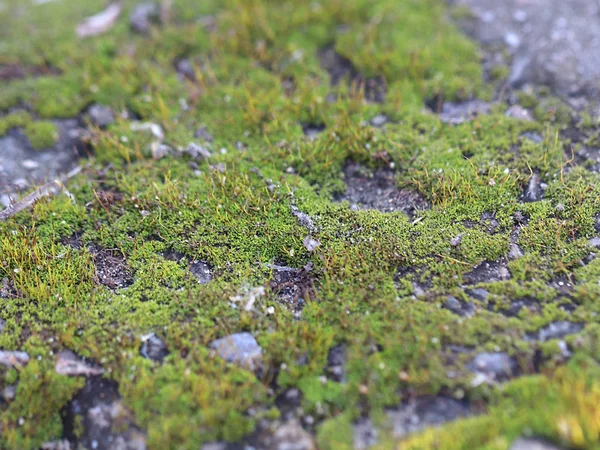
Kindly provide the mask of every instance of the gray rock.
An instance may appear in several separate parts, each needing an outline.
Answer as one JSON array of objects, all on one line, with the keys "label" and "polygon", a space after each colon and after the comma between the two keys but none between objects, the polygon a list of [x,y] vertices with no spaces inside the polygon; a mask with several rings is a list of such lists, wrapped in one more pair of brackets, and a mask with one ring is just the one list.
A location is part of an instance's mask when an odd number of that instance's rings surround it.
[{"label": "gray rock", "polygon": [[487,352],[477,354],[474,358],[468,365],[469,370],[475,373],[485,375],[495,380],[499,380],[508,378],[514,375],[517,371],[517,365],[516,360],[505,353],[497,352],[493,353]]},{"label": "gray rock", "polygon": [[59,440],[57,441],[52,441],[46,442],[41,445],[41,450],[71,450],[72,448],[70,442],[67,440]]},{"label": "gray rock", "polygon": [[63,423],[66,438],[77,448],[104,450],[146,450],[146,436],[135,426],[131,412],[122,404],[117,385],[111,381],[105,380],[100,377],[86,378],[86,384],[64,408]]},{"label": "gray rock", "polygon": [[506,111],[505,116],[525,121],[533,121],[533,118],[529,112],[529,111],[519,105],[513,105]]},{"label": "gray rock", "polygon": [[518,244],[512,243],[509,247],[508,259],[513,260],[520,258],[524,255],[522,250],[521,249]]},{"label": "gray rock", "polygon": [[[16,198],[15,193],[27,188],[30,182],[41,184],[56,178],[76,167],[78,160],[84,153],[85,145],[82,141],[82,136],[78,133],[79,125],[77,120],[53,120],[59,131],[59,138],[55,145],[46,149],[37,150],[32,148],[27,137],[21,129],[12,129],[4,136],[0,137],[0,194],[7,194]],[[24,167],[22,161],[29,161]]]},{"label": "gray rock", "polygon": [[155,3],[148,2],[139,4],[134,7],[130,15],[130,25],[133,31],[137,33],[144,34],[149,32],[152,22],[160,20],[160,7]]},{"label": "gray rock", "polygon": [[194,133],[194,137],[198,139],[201,139],[207,142],[211,142],[213,141],[213,137],[208,131],[206,127],[202,126],[201,125]]},{"label": "gray rock", "polygon": [[455,103],[447,102],[443,104],[440,113],[440,120],[444,123],[455,125],[463,123],[471,120],[478,115],[489,114],[491,110],[489,103],[478,100],[467,101],[469,102]]},{"label": "gray rock", "polygon": [[342,344],[332,347],[329,351],[327,359],[327,372],[330,378],[338,382],[344,382],[346,360],[347,358],[347,350],[345,345]]},{"label": "gray rock", "polygon": [[541,200],[544,194],[543,187],[540,175],[535,171],[530,178],[526,191],[524,195],[523,200],[527,202],[535,202]]},{"label": "gray rock", "polygon": [[311,435],[306,431],[305,431],[297,420],[289,420],[274,431],[271,441],[271,444],[268,448],[275,450],[316,450],[316,445]]},{"label": "gray rock", "polygon": [[388,117],[384,114],[379,114],[377,115],[371,119],[371,123],[373,126],[378,128],[383,126],[384,125],[388,122]]},{"label": "gray rock", "polygon": [[477,300],[484,301],[488,299],[489,293],[488,291],[482,288],[478,288],[468,291],[469,295],[473,298]]},{"label": "gray rock", "polygon": [[469,415],[469,411],[465,403],[446,397],[420,397],[394,410],[388,410],[387,414],[392,426],[392,434],[394,438],[401,439],[412,433],[417,432],[427,427],[434,427]]},{"label": "gray rock", "polygon": [[190,271],[198,280],[199,284],[208,284],[212,279],[212,274],[210,266],[206,263],[202,261],[194,260],[190,266]]},{"label": "gray rock", "polygon": [[316,231],[316,227],[315,226],[312,218],[307,214],[299,210],[295,205],[291,205],[291,212],[296,218],[300,226],[305,228],[312,233]]},{"label": "gray rock", "polygon": [[256,370],[260,365],[262,358],[262,350],[253,336],[247,332],[236,333],[214,341],[210,344],[210,348],[214,350],[217,355],[226,361],[232,363],[249,370]]},{"label": "gray rock", "polygon": [[559,339],[564,337],[568,335],[577,333],[584,328],[584,324],[580,323],[575,323],[567,321],[557,321],[559,322],[554,322],[539,330],[537,334],[537,339],[543,342],[554,339]]},{"label": "gray rock", "polygon": [[[182,76],[191,80],[196,80],[196,75],[194,66],[189,59],[179,59],[175,64],[176,71]],[[195,138],[199,138],[202,136],[196,136],[195,132]]]},{"label": "gray rock", "polygon": [[467,316],[469,317],[474,315],[475,310],[473,305],[469,303],[460,301],[453,296],[449,296],[445,302],[443,307],[456,314],[462,317]]},{"label": "gray rock", "polygon": [[374,426],[372,422],[369,418],[361,418],[358,422],[354,424],[353,431],[353,436],[354,450],[366,450],[373,446],[377,444],[378,436],[377,430]]},{"label": "gray rock", "polygon": [[103,368],[95,367],[87,363],[69,350],[64,350],[58,353],[55,366],[55,372],[61,375],[76,376],[92,376],[104,374]]},{"label": "gray rock", "polygon": [[115,117],[113,112],[111,108],[107,106],[99,104],[94,104],[89,108],[88,113],[89,118],[91,123],[97,126],[102,128],[106,127],[110,125],[115,122]]},{"label": "gray rock", "polygon": [[453,0],[453,4],[468,7],[472,13],[471,19],[461,21],[461,24],[469,34],[489,48],[497,48],[508,43],[508,49],[512,54],[512,64],[509,82],[514,88],[527,84],[548,85],[558,94],[574,104],[583,97],[588,101],[598,104],[598,90],[600,78],[600,61],[598,50],[600,46],[600,29],[597,25],[597,18],[600,13],[600,6],[598,2],[586,0],[571,0],[567,2],[559,0],[507,0],[500,2],[493,0]]},{"label": "gray rock", "polygon": [[187,153],[194,159],[200,160],[210,158],[211,154],[206,148],[202,146],[192,142],[187,147],[185,151]]},{"label": "gray rock", "polygon": [[[76,32],[78,37],[83,38],[99,35],[108,31],[116,22],[121,12],[122,7],[119,2],[113,2],[108,5],[105,10],[102,11],[87,18],[77,25]],[[35,0],[39,4],[46,3],[54,0]]]},{"label": "gray rock", "polygon": [[562,449],[552,444],[542,440],[529,438],[517,438],[512,444],[509,450],[560,450]]},{"label": "gray rock", "polygon": [[457,247],[461,244],[464,233],[462,233],[452,238],[450,242],[451,246],[456,247]]},{"label": "gray rock", "polygon": [[9,385],[4,388],[0,393],[0,395],[4,400],[8,402],[12,402],[16,397],[17,386],[15,385]]},{"label": "gray rock", "polygon": [[524,299],[519,299],[512,302],[509,307],[506,311],[505,314],[510,317],[518,316],[520,312],[524,307],[530,310],[530,311],[539,312],[541,308],[540,304],[538,301],[527,298],[522,298]]},{"label": "gray rock", "polygon": [[157,336],[153,332],[151,334],[142,338],[143,343],[140,349],[140,354],[144,357],[152,360],[158,362],[162,362],[169,353],[168,349],[165,343]]},{"label": "gray rock", "polygon": [[10,368],[17,367],[25,365],[29,362],[30,358],[26,352],[18,351],[6,351],[0,350],[0,364]]},{"label": "gray rock", "polygon": [[228,447],[227,443],[223,442],[213,442],[209,443],[203,444],[200,450],[226,450],[229,448]]},{"label": "gray rock", "polygon": [[312,236],[306,236],[303,242],[304,246],[308,252],[312,253],[313,252],[319,247],[320,243],[320,241],[311,237]]},{"label": "gray rock", "polygon": [[589,245],[592,247],[596,248],[600,248],[600,237],[595,237],[591,239],[590,238]]},{"label": "gray rock", "polygon": [[521,135],[521,138],[530,140],[537,144],[543,142],[543,137],[538,134],[534,132],[526,132]]}]

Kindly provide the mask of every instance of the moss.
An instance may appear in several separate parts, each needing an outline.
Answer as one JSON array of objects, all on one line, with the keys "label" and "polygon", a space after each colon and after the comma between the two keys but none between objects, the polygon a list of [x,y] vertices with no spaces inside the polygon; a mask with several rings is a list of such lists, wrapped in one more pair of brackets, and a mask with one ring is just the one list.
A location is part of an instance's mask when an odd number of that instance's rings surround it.
[{"label": "moss", "polygon": [[[105,35],[74,41],[73,25],[104,7],[102,1],[88,0],[69,5],[53,1],[31,8],[28,15],[0,15],[10,40],[0,51],[0,64],[17,63],[36,70],[0,89],[0,108],[7,112],[18,105],[30,113],[10,112],[0,119],[0,132],[23,126],[34,147],[45,148],[55,144],[57,129],[49,119],[78,116],[92,101],[108,105],[122,114],[108,130],[94,130],[92,155],[83,173],[68,183],[72,199],[62,194],[43,200],[0,225],[2,298],[0,348],[28,350],[33,359],[23,370],[0,368],[0,388],[18,383],[17,401],[0,405],[1,448],[34,448],[63,434],[59,413],[83,382],[53,373],[54,354],[65,348],[98,362],[115,383],[137,426],[147,433],[149,448],[197,448],[211,440],[243,441],[262,421],[278,418],[277,399],[286,388],[302,392],[302,410],[314,418],[318,448],[352,448],[352,423],[368,414],[381,429],[379,449],[396,446],[381,412],[414,395],[453,395],[483,407],[481,415],[409,438],[405,448],[508,448],[514,438],[530,430],[555,442],[592,449],[598,440],[595,426],[582,411],[595,411],[585,396],[595,399],[599,264],[589,258],[589,239],[596,235],[600,177],[567,159],[559,129],[572,125],[572,114],[548,95],[521,95],[521,105],[536,109],[537,122],[523,122],[505,116],[506,104],[459,125],[446,124],[422,106],[433,97],[456,100],[489,97],[493,89],[483,82],[478,48],[454,28],[441,1],[333,1],[321,4],[292,1],[173,2],[170,19],[144,36],[131,34],[126,17],[136,1],[123,1],[124,15]],[[419,195],[431,208],[409,215],[357,209],[336,201],[346,188],[343,172],[348,160],[362,164],[368,177],[392,167],[397,188]],[[263,350],[263,369],[259,377],[210,355],[210,341],[237,331],[253,332]],[[517,359],[522,378],[504,385],[473,386],[468,362],[477,351],[505,351]],[[306,269],[310,281],[300,316],[282,300],[273,279],[272,264]],[[511,279],[476,284],[490,293],[485,302],[471,298],[468,274],[481,262],[504,261],[515,239],[525,256],[506,263]],[[575,357],[566,370],[556,341],[541,344],[525,337],[554,321],[569,319],[585,325],[581,334],[564,338]],[[133,283],[122,289],[100,283],[98,249],[103,249],[128,268]],[[170,352],[162,365],[139,355],[141,337],[151,332],[161,336]],[[347,350],[343,384],[325,377],[329,349],[342,343]],[[151,157],[157,138],[130,125],[136,120],[160,125],[171,154],[157,161]],[[195,160],[184,151],[201,126],[212,138],[202,142],[212,156]],[[542,201],[524,203],[521,198],[535,172],[547,186]],[[474,317],[459,317],[443,307],[449,294],[476,307]],[[201,286],[188,268],[193,260],[205,261],[212,269],[212,282]],[[505,314],[516,299],[528,299],[535,307],[510,318]],[[311,217],[315,228],[309,232],[292,213],[292,205]],[[327,50],[337,52],[337,66],[328,71],[322,61]],[[306,124],[325,127],[313,141],[302,133]],[[249,292],[260,285],[266,291],[246,310]],[[555,280],[577,281],[566,299]],[[179,75],[173,66],[185,59],[195,69]],[[377,102],[367,99],[374,83],[384,93]],[[309,233],[320,245],[310,253],[303,243]],[[382,113],[388,118],[383,129],[371,125],[371,120]],[[543,138],[538,143],[523,137],[534,132]],[[452,345],[469,349],[470,353],[452,353]],[[167,257],[173,250],[184,256],[176,262]],[[21,3],[9,0],[9,11]]]},{"label": "moss", "polygon": [[18,127],[22,127],[26,125],[31,119],[30,115],[24,111],[17,111],[0,118],[0,136],[5,135],[10,129]]},{"label": "moss", "polygon": [[53,146],[58,141],[59,135],[58,128],[53,122],[47,121],[33,121],[26,124],[24,132],[28,138],[31,145],[34,149],[44,149]]}]

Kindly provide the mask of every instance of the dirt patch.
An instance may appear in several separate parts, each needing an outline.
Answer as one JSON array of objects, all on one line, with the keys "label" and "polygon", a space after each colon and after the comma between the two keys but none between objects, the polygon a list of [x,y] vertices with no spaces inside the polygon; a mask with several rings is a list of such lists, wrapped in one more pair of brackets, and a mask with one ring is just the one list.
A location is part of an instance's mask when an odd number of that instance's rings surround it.
[{"label": "dirt patch", "polygon": [[319,52],[319,58],[322,68],[328,72],[331,78],[331,85],[335,86],[346,79],[354,88],[362,90],[366,100],[379,103],[384,101],[387,90],[387,85],[383,77],[379,76],[367,78],[360,73],[349,59],[337,53],[333,47],[329,47]]},{"label": "dirt patch", "polygon": [[380,168],[372,172],[357,163],[348,163],[344,170],[344,178],[347,188],[346,192],[334,200],[339,201],[348,201],[353,209],[376,209],[383,212],[389,212],[400,211],[412,217],[416,211],[429,208],[427,201],[419,194],[411,190],[397,188],[395,181],[395,174],[392,170],[385,168]]},{"label": "dirt patch", "polygon": [[463,275],[463,283],[471,285],[481,283],[502,281],[510,279],[510,273],[506,261],[503,259],[493,262],[489,262],[485,261],[475,266],[473,270]]},{"label": "dirt patch", "polygon": [[304,307],[307,301],[312,300],[316,297],[314,282],[314,277],[312,264],[308,264],[300,269],[277,265],[272,265],[268,266],[273,270],[273,277],[270,283],[270,289],[277,295],[277,301],[291,311],[299,318]]},{"label": "dirt patch", "polygon": [[319,135],[325,131],[326,127],[324,124],[307,123],[302,124],[303,134],[310,140],[315,140]]},{"label": "dirt patch", "polygon": [[60,71],[56,68],[51,66],[41,65],[31,66],[16,64],[6,64],[4,65],[0,65],[0,80],[6,81],[28,77],[45,76],[53,75],[55,76],[60,74]]},{"label": "dirt patch", "polygon": [[117,251],[104,249],[98,246],[93,245],[88,248],[93,256],[94,263],[96,268],[96,282],[111,289],[115,289],[127,287],[133,283],[133,276],[130,268],[125,258]]}]

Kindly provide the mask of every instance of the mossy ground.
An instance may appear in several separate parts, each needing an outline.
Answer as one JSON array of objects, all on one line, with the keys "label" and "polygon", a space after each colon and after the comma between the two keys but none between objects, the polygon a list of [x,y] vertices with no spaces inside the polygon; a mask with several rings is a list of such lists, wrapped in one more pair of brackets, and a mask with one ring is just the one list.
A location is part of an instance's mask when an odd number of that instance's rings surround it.
[{"label": "mossy ground", "polygon": [[[599,259],[584,265],[600,205],[600,176],[569,162],[559,128],[564,119],[539,106],[535,123],[505,117],[501,103],[491,114],[451,127],[423,108],[434,97],[455,100],[491,97],[496,86],[484,85],[478,49],[450,24],[444,4],[436,0],[327,1],[173,1],[168,22],[153,26],[146,36],[131,33],[127,18],[134,1],[124,1],[124,12],[114,27],[102,36],[77,40],[75,24],[105,7],[101,0],[39,3],[8,0],[0,11],[0,64],[26,67],[27,76],[2,83],[0,133],[24,125],[33,145],[48,145],[47,119],[77,117],[90,103],[100,103],[163,127],[165,145],[185,148],[201,126],[212,135],[211,158],[197,163],[184,154],[152,159],[150,133],[131,131],[131,119],[121,117],[106,130],[94,129],[93,153],[83,173],[68,183],[75,200],[59,194],[0,224],[0,274],[14,290],[1,300],[0,317],[7,322],[0,336],[0,349],[28,351],[32,361],[21,369],[0,368],[0,388],[19,382],[15,401],[0,404],[0,448],[34,448],[63,435],[60,412],[85,381],[54,373],[55,353],[65,348],[99,363],[116,383],[138,426],[147,432],[149,449],[198,448],[204,441],[244,439],[262,417],[276,416],[275,397],[289,386],[301,390],[304,412],[316,418],[314,429],[320,449],[352,448],[351,422],[399,404],[403,396],[445,393],[482,405],[481,414],[408,439],[402,449],[507,449],[514,438],[529,433],[575,448],[600,448],[598,341]],[[398,185],[419,192],[432,206],[412,219],[400,212],[356,211],[331,199],[344,190],[342,172],[348,160],[372,169],[394,163]],[[507,255],[516,212],[528,219],[517,241],[525,256],[509,262],[510,280],[486,283],[492,309],[480,304],[474,318],[460,318],[441,307],[448,295],[467,300],[462,277],[481,261],[496,261]],[[248,311],[231,300],[256,286],[269,286],[272,263],[298,268],[313,263],[315,297],[306,303],[300,320],[278,302],[271,289]],[[508,353],[517,359],[523,377],[502,385],[471,386],[467,354],[448,362],[450,345]],[[208,342],[237,331],[251,331],[263,348],[265,369],[261,377],[209,356]],[[130,287],[113,289],[98,283],[92,245],[123,257],[133,277]],[[584,323],[583,333],[565,338],[574,356],[564,368],[556,341],[542,344],[526,339],[527,335],[558,319]],[[348,60],[362,77],[332,85],[319,55],[331,48]],[[341,342],[347,346],[346,382],[322,381],[328,350]],[[214,273],[211,283],[200,286],[183,261],[173,262],[160,255],[169,249],[209,263]],[[171,352],[162,365],[139,355],[142,334],[159,334]],[[308,232],[291,213],[292,204],[313,219],[320,246],[310,254],[302,243]],[[522,203],[521,194],[535,171],[549,184],[543,201]],[[540,304],[539,312],[510,317],[499,313],[515,299],[526,297]],[[559,307],[557,290],[550,282],[560,276],[577,283],[566,299],[575,306],[571,313]],[[386,82],[383,102],[367,102],[360,82],[378,77]],[[193,63],[194,76],[179,78],[174,65],[183,58]],[[304,124],[325,125],[325,131],[312,141],[302,134]],[[429,283],[426,297],[413,297],[412,280]],[[390,119],[383,130],[368,124],[379,113]],[[481,217],[491,213],[498,223],[491,234]],[[520,137],[531,130],[544,138],[538,144]],[[378,448],[394,448],[394,441],[382,438]],[[458,247],[450,244],[457,235],[463,236]],[[68,244],[75,235],[82,245]]]}]

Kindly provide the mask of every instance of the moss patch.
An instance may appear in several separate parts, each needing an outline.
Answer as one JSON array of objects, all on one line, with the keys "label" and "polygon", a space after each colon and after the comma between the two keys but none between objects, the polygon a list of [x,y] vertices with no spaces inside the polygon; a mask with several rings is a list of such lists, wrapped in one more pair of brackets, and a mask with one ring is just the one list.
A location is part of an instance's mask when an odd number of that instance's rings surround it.
[{"label": "moss patch", "polygon": [[[64,434],[59,413],[84,382],[54,373],[55,354],[66,348],[101,365],[152,448],[197,448],[207,441],[248,439],[261,423],[278,419],[277,400],[286,389],[299,389],[302,410],[320,448],[351,448],[353,423],[362,416],[375,417],[411,396],[443,394],[481,405],[480,415],[409,439],[408,448],[490,448],[507,448],[515,437],[529,430],[553,441],[588,449],[598,445],[597,426],[582,411],[592,411],[597,370],[599,267],[589,240],[598,235],[599,175],[571,161],[560,133],[571,122],[538,110],[534,123],[505,117],[506,104],[493,104],[490,113],[451,126],[423,106],[431,100],[489,99],[493,86],[484,85],[477,47],[453,27],[440,0],[299,2],[291,1],[172,2],[171,12],[142,35],[131,32],[127,18],[136,2],[123,1],[124,10],[114,27],[101,36],[77,40],[75,24],[106,6],[99,0],[34,4],[10,0],[0,14],[0,28],[10,39],[0,50],[0,63],[49,68],[4,82],[0,91],[0,131],[22,126],[36,149],[53,145],[57,128],[48,119],[81,115],[91,102],[110,105],[120,117],[106,130],[92,129],[93,153],[83,173],[69,182],[69,194],[43,200],[0,225],[2,297],[0,349],[28,351],[32,361],[22,369],[0,367],[0,388],[18,385],[15,401],[0,402],[0,447],[33,449]],[[348,163],[360,168],[374,190],[382,170],[407,198],[418,198],[431,209],[388,212],[357,208],[343,201]],[[213,357],[207,345],[213,340],[241,330],[253,333],[262,348],[263,366],[257,375]],[[502,351],[515,360],[521,378],[508,384],[476,383],[469,365],[476,353]],[[280,301],[281,287],[273,285],[275,266],[306,271],[311,282],[301,312]],[[556,320],[584,324],[581,333],[541,343],[530,337]],[[144,335],[160,335],[170,353],[161,364],[144,358],[139,350]],[[341,343],[347,348],[343,382],[327,376],[328,351]],[[474,315],[461,318],[444,306],[449,296],[473,306]],[[201,285],[189,268],[198,260],[211,269],[211,282]],[[524,202],[524,193],[536,179],[545,185],[540,201]],[[479,280],[476,273],[487,261],[504,270],[501,275]],[[380,449],[396,445],[381,420]],[[508,314],[515,301],[525,299],[536,307]],[[323,131],[313,140],[303,134],[308,124]],[[472,296],[475,288],[487,290],[485,299]],[[509,260],[514,244],[524,256]],[[187,152],[190,141],[206,151]],[[574,357],[566,370],[564,351]],[[19,106],[29,113],[9,112]]]},{"label": "moss patch", "polygon": [[49,121],[34,121],[26,124],[24,131],[31,145],[35,149],[41,149],[51,147],[58,141],[59,133],[55,124]]}]

